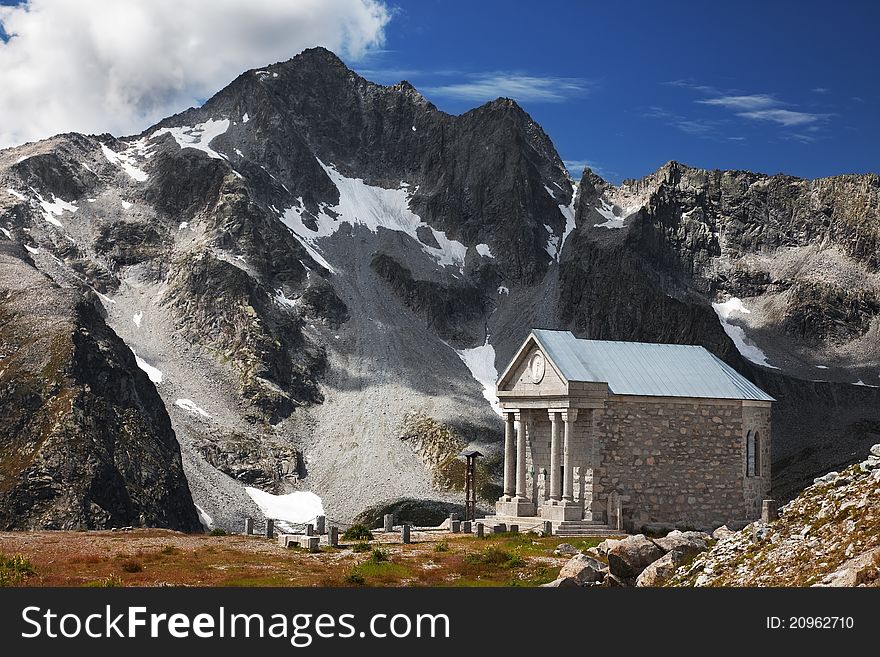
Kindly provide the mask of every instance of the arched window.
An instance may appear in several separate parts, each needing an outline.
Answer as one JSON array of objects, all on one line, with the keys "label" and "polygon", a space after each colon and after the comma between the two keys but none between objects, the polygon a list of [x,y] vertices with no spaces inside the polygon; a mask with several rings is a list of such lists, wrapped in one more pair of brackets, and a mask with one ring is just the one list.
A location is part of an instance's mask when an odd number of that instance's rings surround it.
[{"label": "arched window", "polygon": [[759,435],[757,431],[749,430],[746,437],[746,463],[747,469],[746,476],[751,477],[758,476],[760,472],[759,451]]}]

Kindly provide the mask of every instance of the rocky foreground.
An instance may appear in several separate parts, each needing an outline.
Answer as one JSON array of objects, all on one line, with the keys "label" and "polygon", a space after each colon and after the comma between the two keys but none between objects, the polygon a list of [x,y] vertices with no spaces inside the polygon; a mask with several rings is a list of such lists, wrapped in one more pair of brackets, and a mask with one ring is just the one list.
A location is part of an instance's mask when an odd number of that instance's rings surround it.
[{"label": "rocky foreground", "polygon": [[880,443],[873,446],[867,459],[840,472],[829,472],[780,510],[779,518],[771,522],[756,521],[736,533],[723,525],[712,533],[674,530],[660,539],[639,534],[620,540],[609,539],[582,552],[567,544],[559,545],[556,553],[572,555],[555,580],[542,586],[554,587],[579,586],[880,586]]}]

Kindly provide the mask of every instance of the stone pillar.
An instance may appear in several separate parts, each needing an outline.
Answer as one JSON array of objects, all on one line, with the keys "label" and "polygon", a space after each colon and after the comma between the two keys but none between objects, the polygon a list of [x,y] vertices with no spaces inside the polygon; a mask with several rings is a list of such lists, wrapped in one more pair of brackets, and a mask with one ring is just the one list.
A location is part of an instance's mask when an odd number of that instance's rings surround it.
[{"label": "stone pillar", "polygon": [[410,524],[404,523],[401,529],[401,535],[402,543],[409,544],[411,540],[410,535]]},{"label": "stone pillar", "polygon": [[475,523],[476,531],[476,537],[479,538],[483,538],[484,536],[484,523],[480,522]]},{"label": "stone pillar", "polygon": [[519,424],[517,432],[516,455],[516,488],[515,497],[519,500],[527,500],[526,485],[526,415],[522,413],[519,414]]},{"label": "stone pillar", "polygon": [[253,518],[246,518],[245,521],[244,531],[246,535],[253,535],[254,531],[254,522]]},{"label": "stone pillar", "polygon": [[305,526],[305,536],[314,536],[315,534],[315,528],[313,524],[310,523]]},{"label": "stone pillar", "polygon": [[505,412],[505,432],[504,455],[504,479],[503,494],[505,501],[509,501],[513,497],[515,490],[516,445],[515,444],[515,414],[511,412]]},{"label": "stone pillar", "polygon": [[574,502],[573,480],[574,459],[572,442],[573,438],[574,425],[577,419],[578,412],[577,409],[568,409],[561,414],[564,424],[563,467],[563,501],[570,503]]},{"label": "stone pillar", "polygon": [[560,452],[559,428],[561,421],[561,413],[554,411],[549,411],[549,415],[551,423],[551,442],[550,465],[550,500],[558,502],[561,498],[561,487],[560,483],[561,475],[559,458]]},{"label": "stone pillar", "polygon": [[316,527],[315,527],[317,535],[323,535],[325,532],[325,527],[326,517],[322,515],[318,515],[316,519]]},{"label": "stone pillar", "polygon": [[266,538],[274,538],[274,519],[266,519]]},{"label": "stone pillar", "polygon": [[328,536],[328,544],[337,548],[338,544],[338,527],[334,526],[330,526]]},{"label": "stone pillar", "polygon": [[762,522],[767,523],[774,521],[779,518],[777,500],[769,499],[764,499],[762,502],[762,514],[761,518]]},{"label": "stone pillar", "polygon": [[465,533],[470,534],[472,529],[471,526],[471,521],[463,521],[462,524],[461,528],[463,533]]},{"label": "stone pillar", "polygon": [[461,521],[457,520],[451,520],[450,523],[450,529],[451,533],[459,533],[461,528]]},{"label": "stone pillar", "polygon": [[543,522],[543,532],[545,536],[551,536],[552,534],[552,522],[548,520]]},{"label": "stone pillar", "polygon": [[384,532],[389,533],[393,531],[394,519],[394,514],[384,514]]}]

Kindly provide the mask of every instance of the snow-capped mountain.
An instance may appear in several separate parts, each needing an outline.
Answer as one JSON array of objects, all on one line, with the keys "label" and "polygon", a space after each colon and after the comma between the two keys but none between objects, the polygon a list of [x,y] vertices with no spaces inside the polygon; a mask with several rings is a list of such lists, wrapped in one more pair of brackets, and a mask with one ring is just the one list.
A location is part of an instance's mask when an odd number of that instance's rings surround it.
[{"label": "snow-capped mountain", "polygon": [[[778,489],[784,496],[816,472],[857,458],[880,431],[880,277],[878,273],[880,182],[876,176],[845,176],[813,181],[740,172],[702,171],[671,162],[647,178],[614,187],[589,171],[573,183],[547,135],[515,102],[501,98],[457,117],[442,113],[405,81],[387,88],[362,79],[326,49],[312,49],[285,63],[246,72],[208,101],[129,138],[70,134],[0,152],[0,245],[6,244],[0,284],[9,292],[24,266],[44,290],[62,291],[100,309],[108,326],[133,352],[126,375],[158,390],[177,437],[192,498],[214,523],[238,528],[242,517],[261,513],[245,485],[279,494],[300,489],[318,493],[329,516],[348,519],[375,502],[396,497],[441,497],[421,456],[399,437],[407,415],[422,413],[456,429],[464,439],[491,446],[502,433],[493,405],[493,380],[532,326],[567,328],[584,337],[703,344],[778,397],[774,451]],[[13,461],[0,488],[25,491],[36,472],[51,478],[39,456],[47,429],[32,429],[32,461]],[[0,369],[8,381],[20,376],[15,353],[3,348]],[[20,330],[8,322],[0,325],[4,346]],[[37,405],[20,422],[36,428]],[[0,435],[0,448],[15,437],[9,426]],[[7,524],[41,524],[36,514]],[[3,408],[17,399],[0,388]],[[93,423],[112,411],[95,408]]]}]

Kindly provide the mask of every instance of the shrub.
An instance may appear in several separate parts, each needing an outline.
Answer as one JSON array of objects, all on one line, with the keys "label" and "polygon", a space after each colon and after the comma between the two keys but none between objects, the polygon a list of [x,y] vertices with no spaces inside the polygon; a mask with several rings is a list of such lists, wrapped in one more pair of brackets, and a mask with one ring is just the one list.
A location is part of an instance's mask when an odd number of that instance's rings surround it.
[{"label": "shrub", "polygon": [[228,534],[227,533],[224,529],[220,528],[213,528],[209,533],[210,536],[225,536]]},{"label": "shrub", "polygon": [[124,582],[116,575],[111,575],[104,578],[87,583],[83,586],[93,588],[109,588],[122,587]]},{"label": "shrub", "polygon": [[135,573],[142,572],[143,568],[141,564],[132,560],[122,562],[121,566],[122,570],[127,573]]},{"label": "shrub", "polygon": [[373,549],[371,556],[371,561],[375,563],[379,563],[388,561],[389,555],[387,551],[381,548],[377,547]]},{"label": "shrub", "polygon": [[373,540],[373,534],[367,527],[361,524],[355,524],[348,528],[343,535],[343,540],[349,540],[366,541]]},{"label": "shrub", "polygon": [[0,587],[16,586],[35,573],[28,559],[21,555],[15,555],[8,558],[0,553]]},{"label": "shrub", "polygon": [[348,572],[344,578],[344,582],[348,584],[361,586],[365,584],[365,580],[362,574],[361,574],[356,570],[352,569],[352,570]]},{"label": "shrub", "polygon": [[449,551],[449,547],[446,541],[440,541],[435,545],[434,550],[436,552],[445,552]]},{"label": "shrub", "polygon": [[524,561],[521,556],[500,549],[496,547],[491,547],[479,552],[466,554],[465,561],[471,564],[489,566],[500,566],[506,568],[516,568],[524,565]]},{"label": "shrub", "polygon": [[369,544],[365,542],[357,542],[352,547],[352,551],[357,553],[366,552],[370,550],[371,548]]}]

